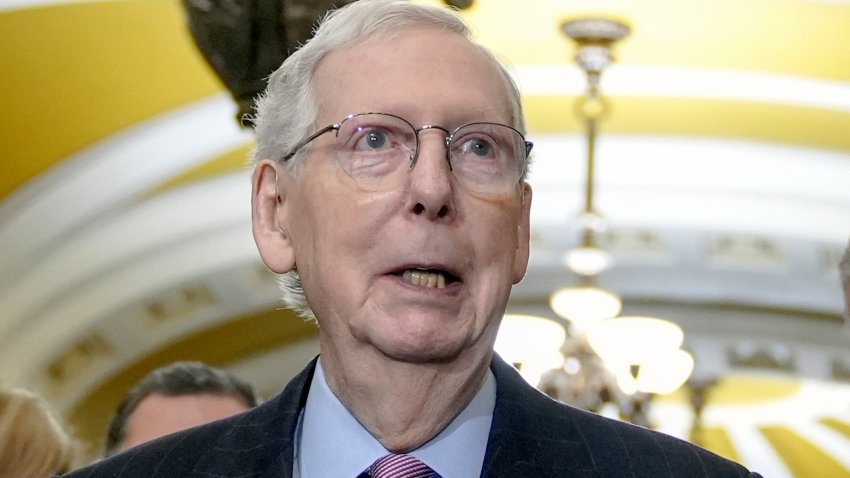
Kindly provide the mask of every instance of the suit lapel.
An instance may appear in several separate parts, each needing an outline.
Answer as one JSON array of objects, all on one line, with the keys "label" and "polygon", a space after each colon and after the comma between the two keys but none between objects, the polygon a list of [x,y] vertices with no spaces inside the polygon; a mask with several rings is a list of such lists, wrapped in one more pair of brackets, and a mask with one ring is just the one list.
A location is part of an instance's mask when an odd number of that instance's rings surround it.
[{"label": "suit lapel", "polygon": [[497,396],[488,444],[481,476],[491,478],[526,476],[570,478],[595,476],[594,467],[590,454],[567,408],[555,402],[526,383],[514,368],[495,355],[491,364],[491,368],[496,378]]}]

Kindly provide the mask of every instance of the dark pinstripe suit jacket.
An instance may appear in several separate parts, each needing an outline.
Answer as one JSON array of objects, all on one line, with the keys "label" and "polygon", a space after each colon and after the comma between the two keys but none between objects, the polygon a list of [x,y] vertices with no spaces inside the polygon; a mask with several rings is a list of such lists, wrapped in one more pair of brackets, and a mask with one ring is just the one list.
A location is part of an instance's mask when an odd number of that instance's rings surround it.
[{"label": "dark pinstripe suit jacket", "polygon": [[[497,381],[497,400],[482,475],[489,478],[602,477],[692,478],[705,477],[759,477],[741,466],[688,443],[660,433],[605,418],[557,403],[526,384],[511,366],[496,356],[491,366]],[[281,394],[254,409],[237,416],[165,437],[132,449],[73,473],[69,477],[152,477],[163,478],[186,477],[290,477],[293,469],[293,438],[299,414],[306,400],[307,389],[315,367],[315,360],[290,382]]]}]

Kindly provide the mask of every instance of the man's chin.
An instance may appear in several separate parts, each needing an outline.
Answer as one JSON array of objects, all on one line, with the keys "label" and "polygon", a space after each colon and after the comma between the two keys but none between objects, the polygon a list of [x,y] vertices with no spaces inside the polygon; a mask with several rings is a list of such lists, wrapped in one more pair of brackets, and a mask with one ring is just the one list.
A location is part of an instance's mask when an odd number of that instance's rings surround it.
[{"label": "man's chin", "polygon": [[444,343],[435,343],[421,342],[416,344],[406,343],[395,343],[377,347],[382,354],[391,359],[400,362],[415,364],[444,364],[451,363],[459,359],[465,349],[464,344]]}]

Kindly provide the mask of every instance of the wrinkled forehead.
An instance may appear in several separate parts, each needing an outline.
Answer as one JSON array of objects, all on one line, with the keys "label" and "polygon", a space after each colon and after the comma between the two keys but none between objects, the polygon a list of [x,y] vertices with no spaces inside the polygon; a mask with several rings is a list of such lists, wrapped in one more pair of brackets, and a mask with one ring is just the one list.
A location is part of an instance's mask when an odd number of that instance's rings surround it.
[{"label": "wrinkled forehead", "polygon": [[480,47],[461,34],[429,27],[419,27],[402,32],[386,33],[355,42],[327,54],[317,66],[313,78],[313,91],[318,107],[318,123],[337,121],[348,114],[374,111],[398,114],[415,123],[434,121],[489,121],[514,124],[514,112],[509,100],[509,94],[500,65]]}]

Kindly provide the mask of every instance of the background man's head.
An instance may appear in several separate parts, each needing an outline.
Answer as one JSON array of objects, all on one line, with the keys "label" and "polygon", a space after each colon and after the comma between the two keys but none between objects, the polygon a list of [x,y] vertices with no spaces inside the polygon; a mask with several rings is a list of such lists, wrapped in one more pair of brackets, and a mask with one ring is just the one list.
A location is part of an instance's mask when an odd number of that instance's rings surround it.
[{"label": "background man's head", "polygon": [[257,401],[253,388],[247,382],[223,371],[198,362],[179,362],[154,370],[137,384],[123,400],[109,426],[105,450],[107,456],[153,439],[191,427],[237,414],[256,405]]}]

